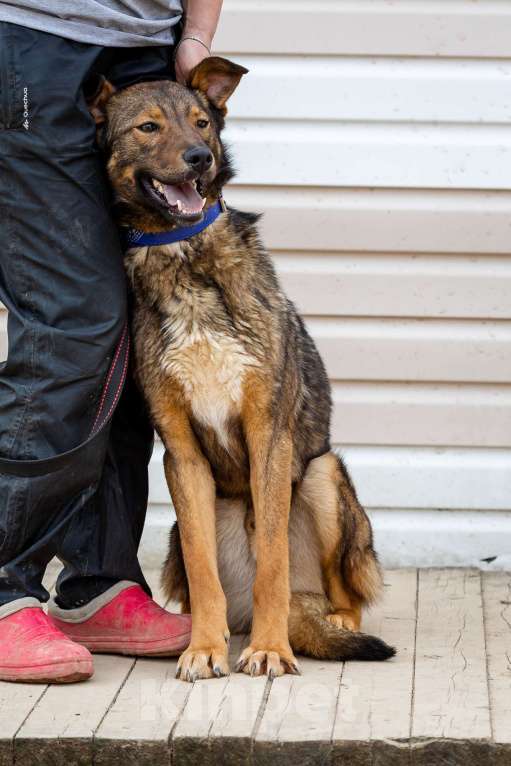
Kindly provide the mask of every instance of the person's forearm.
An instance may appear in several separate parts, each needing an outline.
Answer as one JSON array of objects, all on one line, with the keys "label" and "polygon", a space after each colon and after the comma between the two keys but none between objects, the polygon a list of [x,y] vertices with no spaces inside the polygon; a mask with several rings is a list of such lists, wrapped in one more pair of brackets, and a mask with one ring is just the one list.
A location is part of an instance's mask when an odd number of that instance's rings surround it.
[{"label": "person's forearm", "polygon": [[222,6],[222,0],[189,0],[184,4],[185,12],[185,23],[183,33],[183,37],[190,35],[196,36],[200,39],[210,48],[216,31]]},{"label": "person's forearm", "polygon": [[185,14],[185,22],[181,40],[178,44],[175,60],[175,71],[177,81],[183,85],[187,84],[192,70],[205,58],[209,55],[214,35],[216,31],[222,5],[222,0],[189,0],[184,4]]}]

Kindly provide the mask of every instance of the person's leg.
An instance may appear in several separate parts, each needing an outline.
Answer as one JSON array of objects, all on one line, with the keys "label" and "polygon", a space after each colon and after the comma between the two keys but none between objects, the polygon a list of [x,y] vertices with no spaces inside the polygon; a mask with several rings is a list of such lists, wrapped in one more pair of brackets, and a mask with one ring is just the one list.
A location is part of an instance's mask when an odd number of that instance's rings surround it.
[{"label": "person's leg", "polygon": [[[103,478],[101,493],[115,493],[115,462],[109,441],[110,419],[121,392],[128,359],[128,336],[126,328],[126,286],[118,235],[109,213],[109,195],[101,160],[95,148],[95,128],[83,98],[82,85],[101,49],[2,22],[0,32],[0,296],[8,309],[9,356],[0,372],[0,606],[30,595],[43,602],[49,596],[40,581],[47,562],[59,551],[66,548],[74,518],[84,520],[84,508],[95,507],[100,477],[112,476],[109,490]],[[128,534],[115,538],[116,558],[125,561],[122,574],[146,587]],[[74,538],[75,551],[79,556],[81,540]],[[97,522],[97,513],[87,517],[93,527]],[[102,534],[94,527],[94,539]]]},{"label": "person's leg", "polygon": [[[95,146],[95,126],[84,101],[83,84],[101,50],[2,22],[0,34],[0,297],[8,309],[8,358],[0,370],[0,681],[70,682],[92,675],[92,659],[87,649],[92,631],[112,651],[151,654],[174,653],[187,645],[190,629],[188,617],[171,615],[153,603],[135,555],[144,519],[147,496],[147,467],[153,435],[136,394],[127,387],[122,407],[111,422],[122,392],[129,360],[129,336],[126,318],[126,283],[118,234],[110,214],[110,197],[102,163]],[[40,582],[47,563],[56,553],[70,562],[59,589],[73,598],[73,578],[82,580],[78,600],[93,612],[93,620],[68,608],[73,631],[65,621],[44,614],[40,604],[50,596]],[[94,601],[105,597],[111,581],[118,596],[105,605]]]},{"label": "person's leg", "polygon": [[[65,608],[75,608],[84,605],[121,580],[135,580],[141,583],[141,576],[137,571],[137,552],[144,524],[148,500],[148,464],[152,453],[153,431],[144,401],[129,374],[112,422],[110,440],[108,445],[103,476],[98,490],[82,512],[75,515],[59,548],[59,556],[66,565],[57,582],[57,606]],[[138,82],[173,77],[171,48],[151,48],[116,49],[104,51],[93,67],[94,73],[105,76],[116,88],[123,88]],[[123,539],[123,546],[118,545],[119,539]]]},{"label": "person's leg", "polygon": [[58,556],[65,565],[57,582],[57,605],[62,608],[76,608],[84,605],[120,581],[137,581],[150,594],[138,564],[138,549],[144,525],[148,499],[148,467],[153,445],[153,429],[146,412],[145,405],[131,376],[128,374],[121,397],[112,421],[101,481],[97,491],[79,513],[75,514],[59,547]]},{"label": "person's leg", "polygon": [[[59,557],[67,563],[57,585],[58,598],[49,604],[49,616],[55,626],[67,636],[93,652],[106,652],[143,656],[167,656],[181,653],[190,641],[191,623],[189,615],[173,615],[157,605],[137,582],[141,580],[130,573],[138,570],[137,552],[145,517],[148,495],[147,466],[151,455],[153,432],[144,403],[132,379],[128,377],[120,402],[113,419],[101,483],[95,495],[71,521],[59,548]],[[119,88],[138,81],[169,76],[169,50],[151,49],[117,51],[106,63],[102,59],[103,73]]]}]

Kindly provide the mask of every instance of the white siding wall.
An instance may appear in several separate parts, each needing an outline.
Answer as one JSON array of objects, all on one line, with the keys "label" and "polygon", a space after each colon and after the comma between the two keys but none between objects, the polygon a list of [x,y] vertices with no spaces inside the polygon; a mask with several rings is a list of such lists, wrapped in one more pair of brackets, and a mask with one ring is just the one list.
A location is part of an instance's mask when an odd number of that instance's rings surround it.
[{"label": "white siding wall", "polygon": [[[263,231],[286,289],[299,306],[323,354],[333,385],[335,408],[332,437],[348,459],[364,503],[373,510],[379,544],[390,563],[476,563],[485,556],[498,556],[496,566],[511,563],[511,461],[511,2],[503,0],[226,0],[216,50],[251,69],[232,100],[228,131],[239,172],[226,198],[241,209],[264,211]],[[162,501],[164,492],[154,484],[154,498]]]},{"label": "white siding wall", "polygon": [[[476,563],[484,556],[498,556],[496,565],[511,565],[511,89],[511,1],[502,0],[226,0],[215,51],[247,66],[251,70],[232,99],[227,137],[234,150],[239,175],[226,194],[228,202],[243,209],[264,212],[263,233],[288,293],[296,301],[321,349],[332,380],[335,404],[333,439],[347,458],[363,501],[371,510],[387,563]],[[168,501],[158,447],[152,466],[153,543],[169,519],[155,508]]]}]

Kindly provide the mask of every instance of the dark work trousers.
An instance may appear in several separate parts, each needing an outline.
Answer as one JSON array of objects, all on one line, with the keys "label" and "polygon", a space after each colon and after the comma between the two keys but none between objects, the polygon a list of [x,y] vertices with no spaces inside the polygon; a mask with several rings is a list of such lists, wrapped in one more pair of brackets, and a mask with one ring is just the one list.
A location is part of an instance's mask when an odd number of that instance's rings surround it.
[{"label": "dark work trousers", "polygon": [[63,608],[83,605],[121,579],[137,581],[149,592],[137,559],[148,499],[147,469],[154,435],[142,401],[128,373],[127,291],[118,232],[112,218],[109,191],[101,157],[95,144],[95,126],[85,104],[84,89],[97,72],[121,87],[138,81],[171,77],[171,50],[159,48],[115,49],[84,44],[7,23],[0,23],[0,298],[8,309],[8,357],[0,369],[0,605],[29,595],[45,602],[49,596],[41,582],[47,563],[56,555],[65,565],[57,583],[57,601]]}]

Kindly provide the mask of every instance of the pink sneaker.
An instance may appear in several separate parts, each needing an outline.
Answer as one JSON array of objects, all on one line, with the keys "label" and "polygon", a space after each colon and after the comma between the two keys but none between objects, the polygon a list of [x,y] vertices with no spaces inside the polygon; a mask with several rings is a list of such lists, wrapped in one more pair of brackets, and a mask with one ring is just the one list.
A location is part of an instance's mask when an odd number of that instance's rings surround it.
[{"label": "pink sneaker", "polygon": [[74,643],[55,627],[44,612],[39,601],[33,598],[23,598],[2,607],[0,611],[0,680],[4,681],[34,683],[69,683],[89,679],[93,674],[93,659],[87,649]]},{"label": "pink sneaker", "polygon": [[141,656],[174,656],[179,654],[189,645],[191,632],[191,615],[172,614],[156,604],[139,585],[129,581],[121,581],[83,607],[69,610],[60,609],[52,600],[49,605],[49,614],[55,626],[73,640],[93,652]]}]

